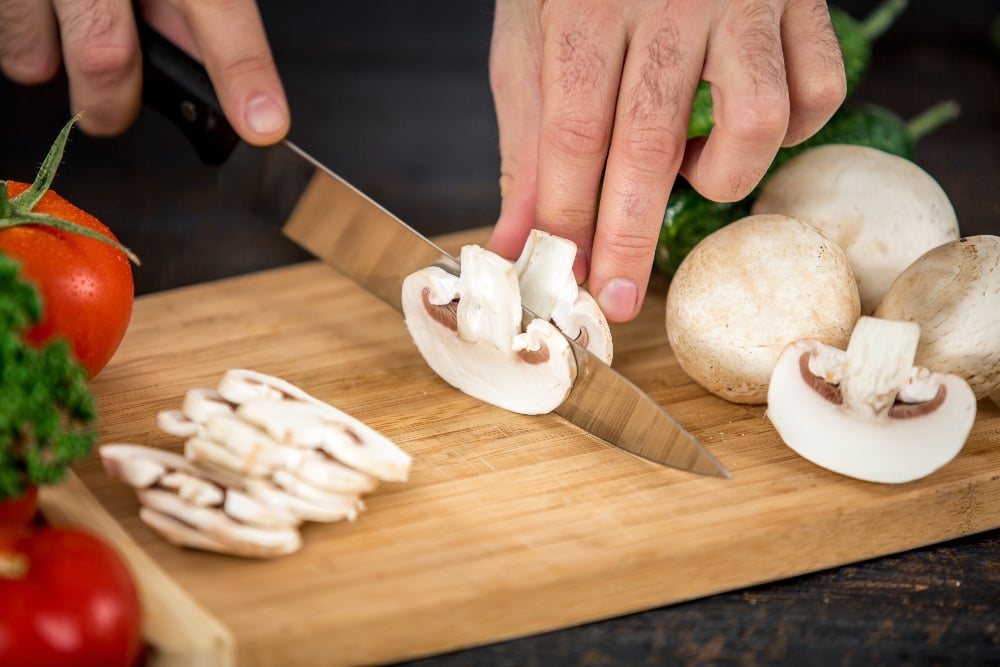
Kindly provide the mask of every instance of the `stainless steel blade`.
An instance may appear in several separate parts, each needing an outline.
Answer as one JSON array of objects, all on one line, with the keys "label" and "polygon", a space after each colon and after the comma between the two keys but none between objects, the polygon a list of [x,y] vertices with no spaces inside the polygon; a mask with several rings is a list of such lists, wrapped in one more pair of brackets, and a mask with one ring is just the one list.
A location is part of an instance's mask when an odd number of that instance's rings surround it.
[{"label": "stainless steel blade", "polygon": [[[401,312],[401,287],[406,275],[433,264],[458,275],[459,261],[288,141],[265,149],[240,143],[220,171],[220,189],[232,199],[267,220],[281,225],[285,235]],[[556,409],[556,413],[600,440],[657,463],[700,474],[729,478],[729,472],[692,434],[635,385],[580,346],[571,342],[578,368],[576,381],[567,399]]]}]

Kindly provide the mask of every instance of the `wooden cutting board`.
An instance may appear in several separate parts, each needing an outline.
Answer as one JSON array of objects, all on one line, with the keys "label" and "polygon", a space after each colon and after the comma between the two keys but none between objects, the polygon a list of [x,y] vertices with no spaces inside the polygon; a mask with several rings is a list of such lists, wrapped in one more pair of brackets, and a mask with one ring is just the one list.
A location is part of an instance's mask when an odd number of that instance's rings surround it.
[{"label": "wooden cutting board", "polygon": [[[132,490],[107,477],[94,458],[64,484],[43,493],[43,510],[51,520],[79,523],[115,542],[126,556],[141,584],[153,665],[333,665],[398,661],[619,615],[880,556],[1000,526],[1000,407],[982,400],[973,433],[958,458],[927,479],[895,487],[851,480],[818,468],[782,445],[761,407],[737,406],[708,395],[684,375],[667,345],[663,323],[665,281],[654,279],[643,314],[634,322],[614,328],[615,366],[696,433],[735,475],[731,481],[701,477],[647,463],[593,439],[555,415],[522,417],[473,400],[446,385],[429,370],[411,343],[400,315],[322,264],[309,263],[138,298],[130,330],[115,359],[93,384],[102,417],[103,442],[141,443],[180,450],[181,440],[157,431],[155,412],[179,407],[187,388],[215,385],[228,368],[245,367],[284,378],[379,429],[415,457],[410,482],[380,485],[355,523],[307,524],[302,551],[275,561],[255,561],[174,548],[140,523]],[[486,237],[482,230],[449,236],[441,241],[449,250]]]}]

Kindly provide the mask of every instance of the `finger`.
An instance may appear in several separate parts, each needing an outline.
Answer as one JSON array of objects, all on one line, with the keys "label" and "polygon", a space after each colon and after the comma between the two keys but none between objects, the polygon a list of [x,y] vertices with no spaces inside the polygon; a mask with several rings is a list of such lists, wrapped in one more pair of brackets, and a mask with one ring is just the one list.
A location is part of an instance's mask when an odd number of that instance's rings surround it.
[{"label": "finger", "polygon": [[535,221],[538,140],[541,112],[541,59],[542,45],[541,30],[534,0],[497,0],[490,54],[490,82],[495,104],[499,134],[501,208],[498,220],[487,244],[489,249],[509,259],[515,259],[521,251]]},{"label": "finger", "polygon": [[586,280],[596,217],[601,175],[606,161],[625,48],[626,35],[621,20],[615,13],[615,3],[549,0],[542,9],[543,49],[542,80],[542,112],[539,142],[536,224],[538,228],[569,239],[577,244],[578,256],[574,271],[579,282]]},{"label": "finger", "polygon": [[68,77],[71,106],[74,112],[84,112],[79,124],[87,133],[100,136],[116,134],[125,130],[138,113],[141,99],[141,65],[138,42],[131,5],[128,0],[93,0],[83,3],[66,0],[54,0],[53,5],[59,25],[62,42],[62,55]]},{"label": "finger", "polygon": [[257,6],[252,0],[176,0],[183,15],[228,119],[238,134],[250,144],[265,145],[280,141],[287,133],[290,123],[287,103]]},{"label": "finger", "polygon": [[59,43],[56,21],[49,0],[0,0],[0,66],[5,76],[18,83],[25,84],[38,84],[49,80],[57,73],[60,63]]},{"label": "finger", "polygon": [[700,13],[688,13],[683,7],[664,10],[657,6],[655,14],[638,16],[625,60],[612,138],[601,196],[588,285],[608,319],[613,322],[629,321],[638,313],[647,285],[659,231],[670,190],[684,154],[690,106],[702,67],[702,46],[708,28]]},{"label": "finger", "polygon": [[746,196],[756,185],[772,161],[786,134],[789,116],[789,101],[785,67],[780,38],[780,12],[776,0],[741,0],[728,6],[710,36],[703,77],[712,84],[714,127],[705,142],[691,142],[682,165],[682,172],[694,188],[707,198],[717,201],[736,201]]},{"label": "finger", "polygon": [[833,28],[825,0],[795,0],[787,6],[781,28],[784,58],[787,73],[790,107],[790,118],[783,145],[794,145],[808,138],[824,126],[846,97],[846,82],[843,55]]}]

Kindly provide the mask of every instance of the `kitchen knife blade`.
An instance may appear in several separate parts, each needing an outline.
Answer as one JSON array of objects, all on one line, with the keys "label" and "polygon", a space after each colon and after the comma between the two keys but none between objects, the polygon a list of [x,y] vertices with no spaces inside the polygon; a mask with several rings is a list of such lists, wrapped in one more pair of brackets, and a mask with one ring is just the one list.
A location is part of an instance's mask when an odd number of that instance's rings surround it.
[{"label": "kitchen knife blade", "polygon": [[[401,312],[401,284],[408,274],[434,264],[456,275],[460,267],[456,259],[287,140],[269,147],[255,147],[239,141],[225,120],[203,68],[147,26],[141,28],[144,62],[144,100],[179,125],[204,161],[220,165],[219,187],[230,200],[283,229],[283,234]],[[578,375],[569,394],[555,412],[590,435],[647,460],[702,475],[729,478],[731,473],[688,430],[633,383],[571,340]]]}]

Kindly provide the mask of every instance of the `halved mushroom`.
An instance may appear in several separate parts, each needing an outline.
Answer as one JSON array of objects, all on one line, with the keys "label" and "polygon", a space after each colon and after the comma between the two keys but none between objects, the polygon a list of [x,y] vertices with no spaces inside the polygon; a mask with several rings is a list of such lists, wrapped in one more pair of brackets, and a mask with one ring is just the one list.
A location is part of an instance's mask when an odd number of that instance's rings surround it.
[{"label": "halved mushroom", "polygon": [[875,312],[875,317],[914,321],[920,325],[921,335],[916,355],[918,365],[961,376],[967,380],[978,399],[1000,391],[1000,236],[980,235],[965,238],[938,246],[921,256],[899,275],[889,288]]},{"label": "halved mushroom", "polygon": [[902,483],[925,477],[952,460],[959,453],[970,433],[976,414],[976,399],[966,380],[956,375],[931,372],[913,365],[921,328],[915,323],[865,317],[860,317],[845,351],[813,340],[802,340],[789,345],[779,358],[769,383],[767,415],[785,443],[799,454],[818,465],[844,475],[873,482]]},{"label": "halved mushroom", "polygon": [[540,414],[550,412],[560,405],[570,390],[576,375],[575,361],[567,340],[555,325],[546,320],[534,318],[522,331],[522,305],[517,273],[512,263],[478,246],[468,245],[461,249],[461,275],[454,276],[437,267],[426,267],[406,277],[402,290],[402,304],[406,325],[418,349],[427,363],[441,378],[464,393],[507,410],[524,414]]}]

